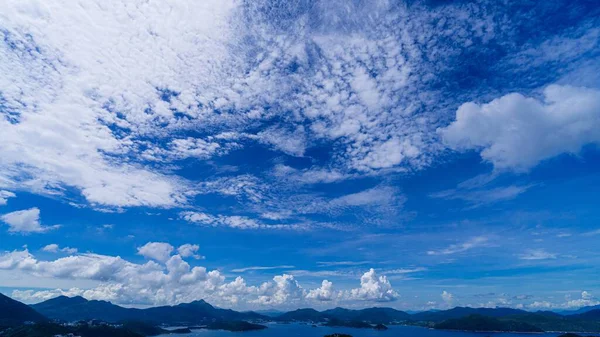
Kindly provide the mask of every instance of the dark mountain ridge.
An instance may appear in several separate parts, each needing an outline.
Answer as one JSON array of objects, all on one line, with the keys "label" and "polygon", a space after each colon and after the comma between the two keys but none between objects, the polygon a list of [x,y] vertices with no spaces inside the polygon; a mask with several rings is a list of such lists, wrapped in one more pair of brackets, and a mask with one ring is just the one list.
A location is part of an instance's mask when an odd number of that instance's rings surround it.
[{"label": "dark mountain ridge", "polygon": [[498,308],[482,308],[460,307],[456,307],[448,310],[438,311],[431,311],[423,312],[411,315],[411,320],[419,321],[440,322],[450,319],[456,319],[471,315],[478,315],[496,318],[527,313],[527,311],[517,309],[497,307]]},{"label": "dark mountain ridge", "polygon": [[390,308],[382,308],[378,307],[355,310],[337,307],[337,308],[326,310],[321,312],[314,309],[308,308],[291,311],[275,317],[276,321],[282,321],[286,322],[293,321],[324,322],[332,320],[343,321],[355,321],[365,322],[373,324],[388,324],[394,322],[399,322],[409,320],[411,316],[405,312]]},{"label": "dark mountain ridge", "polygon": [[42,315],[28,306],[18,301],[12,299],[0,293],[0,326],[10,326],[19,325],[28,322],[42,322],[47,321],[47,318]]},{"label": "dark mountain ridge", "polygon": [[479,329],[483,331],[497,330],[502,331],[560,331],[589,332],[600,331],[600,310],[592,310],[576,315],[561,315],[555,312],[545,311],[532,312],[509,308],[480,308],[458,307],[447,310],[430,311],[411,314],[391,308],[376,307],[357,310],[338,307],[323,311],[307,308],[287,312],[275,317],[268,317],[255,312],[238,312],[233,310],[217,308],[202,300],[170,306],[163,306],[144,309],[126,308],[105,301],[87,300],[81,297],[59,297],[29,306],[0,294],[0,322],[4,321],[4,325],[17,325],[29,321],[43,322],[48,319],[67,321],[69,322],[94,319],[109,322],[137,321],[158,324],[183,325],[207,325],[217,322],[265,321],[272,320],[283,322],[309,322],[325,324],[337,324],[341,326],[374,326],[378,324],[404,324],[419,325],[449,329]]},{"label": "dark mountain ridge", "polygon": [[238,312],[228,309],[216,308],[202,300],[171,306],[161,306],[144,309],[126,308],[105,301],[87,300],[81,297],[70,297],[62,296],[30,306],[35,310],[51,319],[66,321],[74,321],[95,319],[110,322],[130,321],[131,320],[171,324],[198,324],[215,321],[226,321],[266,319],[268,317],[252,312]]}]

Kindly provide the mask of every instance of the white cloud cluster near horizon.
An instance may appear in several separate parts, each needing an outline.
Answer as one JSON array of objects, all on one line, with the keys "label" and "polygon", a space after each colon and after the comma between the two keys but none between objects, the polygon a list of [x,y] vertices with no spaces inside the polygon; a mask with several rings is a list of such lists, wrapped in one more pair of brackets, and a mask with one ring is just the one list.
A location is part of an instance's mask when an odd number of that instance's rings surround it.
[{"label": "white cloud cluster near horizon", "polygon": [[0,254],[0,269],[5,270],[22,272],[32,276],[54,279],[89,280],[98,282],[97,286],[86,289],[78,287],[52,290],[15,290],[12,295],[19,299],[29,301],[39,301],[62,295],[73,296],[82,296],[89,299],[107,300],[119,304],[152,305],[169,305],[203,299],[222,306],[262,307],[300,306],[323,302],[349,303],[353,301],[368,302],[394,302],[399,296],[385,276],[378,276],[374,269],[367,271],[360,279],[360,287],[343,291],[335,290],[332,282],[324,280],[319,288],[311,289],[304,289],[292,274],[275,275],[271,281],[264,282],[256,286],[247,285],[243,277],[239,276],[229,283],[221,271],[215,270],[209,271],[203,267],[190,265],[178,251],[198,253],[194,246],[181,245],[177,250],[169,243],[151,242],[138,249],[139,253],[151,260],[141,264],[130,262],[119,257],[87,253],[76,254],[74,250],[68,251],[55,244],[46,245],[42,250],[53,253],[61,251],[71,255],[53,260],[39,260],[27,249]]}]

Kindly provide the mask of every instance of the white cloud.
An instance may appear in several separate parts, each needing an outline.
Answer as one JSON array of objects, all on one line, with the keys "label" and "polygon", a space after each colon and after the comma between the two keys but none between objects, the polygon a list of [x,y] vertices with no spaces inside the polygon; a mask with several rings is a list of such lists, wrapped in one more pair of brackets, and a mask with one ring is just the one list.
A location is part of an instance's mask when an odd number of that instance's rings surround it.
[{"label": "white cloud", "polygon": [[11,297],[20,301],[28,303],[36,303],[44,301],[60,296],[66,296],[70,297],[79,296],[83,296],[86,291],[78,288],[72,288],[67,290],[57,289],[36,291],[32,290],[15,290],[11,293]]},{"label": "white cloud", "polygon": [[59,248],[60,247],[56,244],[49,244],[42,248],[42,250],[46,252],[50,252],[54,253],[58,252]]},{"label": "white cloud", "polygon": [[551,302],[547,301],[535,301],[529,305],[528,306],[529,308],[541,310],[539,309],[549,309],[553,307],[554,306]]},{"label": "white cloud", "polygon": [[177,301],[190,300],[202,298],[203,294],[212,294],[217,288],[223,284],[223,276],[216,271],[207,272],[203,267],[191,267],[178,255],[174,255],[162,265],[152,261],[142,264],[137,264],[126,261],[119,257],[91,254],[83,254],[65,257],[50,261],[39,261],[26,250],[6,253],[0,256],[0,269],[9,270],[18,270],[39,277],[80,280],[93,280],[101,282],[99,286],[84,290],[81,295],[91,299],[99,299],[115,301],[119,303],[134,303],[169,304]]},{"label": "white cloud", "polygon": [[587,306],[591,306],[600,305],[600,299],[596,298],[591,292],[586,291],[582,291],[581,296],[579,299],[569,300],[565,305],[565,307],[570,308],[577,308]]},{"label": "white cloud", "polygon": [[449,308],[451,306],[454,300],[454,295],[444,290],[441,295],[442,299],[446,304]]},{"label": "white cloud", "polygon": [[429,255],[449,255],[467,251],[475,248],[488,246],[489,238],[482,236],[478,236],[470,239],[462,243],[458,244],[453,244],[448,247],[444,249],[438,250],[431,250],[426,253]]},{"label": "white cloud", "polygon": [[427,270],[427,268],[423,267],[417,267],[415,268],[408,268],[396,269],[388,270],[384,272],[387,275],[400,275],[404,274],[417,273],[422,272]]},{"label": "white cloud", "polygon": [[597,131],[600,127],[600,91],[590,88],[554,85],[550,85],[543,90],[543,99],[527,97],[517,93],[509,94],[485,104],[466,103],[459,107],[456,114],[456,120],[448,126],[438,130],[448,147],[458,150],[480,149],[482,158],[494,164],[496,169],[510,169],[518,171],[525,171],[535,166],[541,161],[554,157],[562,153],[577,154],[585,144],[600,143],[600,135]]},{"label": "white cloud", "polygon": [[355,207],[375,205],[388,205],[393,204],[394,206],[398,205],[402,205],[405,199],[395,188],[386,186],[380,186],[351,194],[349,194],[333,199],[329,202],[330,206],[336,208]]},{"label": "white cloud", "polygon": [[600,235],[600,229],[597,229],[595,230],[590,231],[582,234],[585,236],[589,236]]},{"label": "white cloud", "polygon": [[370,263],[369,261],[320,261],[316,263],[318,264],[316,265],[328,267],[333,266],[355,266],[362,265]]},{"label": "white cloud", "polygon": [[[4,270],[18,272],[47,280],[95,281],[90,287],[73,287],[65,289],[34,291],[23,290],[15,293],[18,298],[30,301],[38,301],[61,295],[78,295],[91,299],[108,300],[116,303],[161,305],[188,302],[199,299],[205,299],[219,305],[232,305],[244,307],[258,306],[275,307],[294,307],[306,305],[311,301],[365,301],[386,302],[396,300],[399,296],[393,289],[385,276],[377,276],[373,268],[360,278],[361,288],[344,291],[335,291],[331,282],[324,280],[319,288],[306,291],[291,274],[276,275],[272,280],[256,286],[247,285],[243,277],[237,277],[233,282],[226,282],[225,276],[216,270],[208,271],[201,266],[192,267],[178,255],[172,255],[166,260],[152,260],[142,264],[133,263],[118,257],[86,253],[45,261],[39,260],[26,249],[0,254],[0,270]],[[356,277],[352,272],[333,276]],[[49,250],[58,251],[59,247],[50,246]]]},{"label": "white cloud", "polygon": [[181,218],[189,222],[210,226],[221,226],[239,229],[277,229],[300,230],[306,229],[308,227],[303,224],[268,224],[243,216],[239,216],[235,215],[231,216],[221,215],[214,216],[206,213],[200,212],[186,211],[180,213]]},{"label": "white cloud", "polygon": [[280,179],[291,180],[291,181],[303,184],[332,183],[341,181],[352,178],[353,175],[341,171],[337,169],[333,169],[317,167],[312,167],[308,169],[299,170],[283,164],[279,164],[274,167],[273,174]]},{"label": "white cloud", "polygon": [[78,252],[77,248],[66,247],[62,248],[57,244],[51,244],[44,246],[41,250],[45,252],[55,253],[60,252],[58,251],[68,254],[74,254]]},{"label": "white cloud", "polygon": [[138,248],[138,254],[150,259],[153,259],[160,262],[166,262],[170,258],[173,251],[174,251],[174,247],[168,243],[158,242],[148,242],[143,246]]},{"label": "white cloud", "polygon": [[179,254],[183,257],[192,257],[196,259],[204,259],[204,257],[198,254],[197,253],[199,249],[199,245],[185,244],[180,246],[177,250]]},{"label": "white cloud", "polygon": [[61,248],[61,252],[63,252],[67,254],[74,254],[78,252],[78,250],[77,248],[67,247],[63,247],[65,248]]},{"label": "white cloud", "polygon": [[519,255],[519,259],[524,260],[539,260],[556,259],[558,255],[551,253],[550,253],[543,249],[532,249],[528,250],[524,253]]},{"label": "white cloud", "polygon": [[258,297],[254,302],[264,305],[279,305],[283,304],[290,305],[300,302],[305,298],[305,291],[297,282],[292,275],[284,274],[273,277],[273,281],[263,283],[258,289]]},{"label": "white cloud", "polygon": [[42,226],[40,222],[40,210],[35,207],[29,209],[8,213],[0,216],[0,220],[6,223],[9,227],[9,232],[26,234],[33,233],[43,233],[60,227],[59,225],[47,226]]},{"label": "white cloud", "polygon": [[[190,187],[186,182],[127,160],[113,160],[128,153],[161,146],[136,139],[140,135],[154,135],[160,138],[165,126],[176,121],[174,111],[197,116],[199,112],[194,107],[212,100],[210,92],[202,91],[209,97],[196,97],[195,90],[206,85],[217,88],[227,62],[234,56],[226,51],[231,29],[228,19],[235,6],[233,1],[182,2],[175,4],[149,4],[139,0],[134,3],[113,0],[83,5],[67,1],[48,3],[12,1],[5,2],[1,13],[2,35],[10,42],[0,44],[0,68],[3,74],[0,85],[6,105],[16,111],[15,115],[0,118],[0,155],[3,159],[0,169],[0,185],[28,190],[38,193],[63,193],[63,187],[72,187],[80,191],[90,203],[111,206],[147,206],[170,207],[184,203]],[[172,149],[185,156],[208,156],[217,151],[213,143],[175,144]],[[90,25],[78,19],[84,17],[102,24]],[[119,19],[125,14],[130,20]]]},{"label": "white cloud", "polygon": [[388,302],[398,300],[399,295],[392,287],[386,276],[377,276],[375,269],[371,269],[362,275],[360,281],[360,288],[353,289],[349,291],[348,296],[350,299],[359,300],[381,302]]},{"label": "white cloud", "polygon": [[430,195],[434,198],[440,198],[452,200],[454,199],[463,200],[475,207],[513,199],[530,189],[534,185],[510,185],[512,186],[499,187],[484,189],[478,189],[474,190],[466,189],[455,189],[438,192]]},{"label": "white cloud", "polygon": [[9,198],[13,198],[17,196],[16,195],[10,191],[0,190],[0,206],[6,205]]},{"label": "white cloud", "polygon": [[314,289],[310,290],[306,296],[308,300],[309,299],[320,301],[331,301],[335,299],[340,296],[340,293],[336,293],[333,288],[333,283],[327,280],[323,280],[321,286],[321,287]]},{"label": "white cloud", "polygon": [[249,271],[271,270],[278,269],[290,269],[295,268],[295,266],[289,265],[281,265],[277,266],[254,266],[242,268],[232,269],[232,272],[237,273],[243,273]]}]

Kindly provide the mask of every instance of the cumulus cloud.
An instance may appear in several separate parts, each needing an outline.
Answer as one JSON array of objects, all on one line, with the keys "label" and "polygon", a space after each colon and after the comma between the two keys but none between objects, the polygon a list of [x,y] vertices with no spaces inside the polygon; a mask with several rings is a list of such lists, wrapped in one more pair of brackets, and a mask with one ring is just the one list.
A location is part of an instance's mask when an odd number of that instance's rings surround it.
[{"label": "cumulus cloud", "polygon": [[600,299],[596,298],[591,292],[586,291],[582,291],[581,296],[579,299],[573,299],[568,301],[565,305],[566,307],[571,308],[575,308],[587,306],[591,306],[600,305]]},{"label": "cumulus cloud", "polygon": [[86,295],[85,290],[77,288],[73,288],[65,290],[61,289],[43,290],[38,291],[32,290],[12,290],[11,296],[15,299],[28,303],[34,302],[35,303],[45,301],[56,297],[63,296],[71,297],[78,296],[82,296]]},{"label": "cumulus cloud", "polygon": [[305,291],[299,284],[292,275],[284,274],[273,277],[275,278],[271,281],[263,283],[258,289],[258,298],[254,302],[263,305],[279,305],[283,304],[290,305],[300,302],[305,298]]},{"label": "cumulus cloud", "polygon": [[170,259],[171,254],[174,250],[173,246],[167,243],[159,242],[148,242],[143,246],[138,248],[138,254],[150,259],[153,259],[160,262],[164,262]]},{"label": "cumulus cloud", "polygon": [[14,233],[28,234],[33,233],[43,233],[60,227],[59,225],[47,226],[42,226],[40,222],[40,210],[36,207],[28,209],[9,213],[0,216],[0,219],[9,226],[9,232]]},{"label": "cumulus cloud", "polygon": [[600,300],[594,296],[591,292],[586,291],[582,291],[579,298],[575,299],[571,299],[570,295],[566,295],[566,302],[551,302],[546,300],[542,300],[534,301],[526,306],[532,309],[574,309],[583,307],[588,306],[593,306],[600,305]]},{"label": "cumulus cloud", "polygon": [[446,127],[438,130],[447,146],[457,150],[479,150],[483,159],[490,162],[498,169],[509,169],[519,171],[527,171],[542,161],[556,156],[562,153],[577,154],[585,144],[600,144],[600,135],[597,131],[600,127],[600,91],[596,89],[561,85],[550,85],[543,90],[543,98],[526,97],[517,93],[509,94],[484,104],[466,103],[460,106],[456,113],[456,120]]},{"label": "cumulus cloud", "polygon": [[306,296],[309,299],[320,301],[331,301],[335,299],[340,296],[340,293],[336,293],[333,288],[333,283],[327,280],[323,280],[321,286],[321,287],[315,289],[309,290]]},{"label": "cumulus cloud", "polygon": [[[36,291],[30,290],[18,290],[14,297],[28,301],[38,301],[62,295],[72,296],[77,295],[91,299],[108,300],[116,303],[133,304],[173,304],[201,299],[205,299],[221,305],[262,306],[272,307],[281,306],[291,307],[305,305],[312,301],[322,302],[331,301],[365,301],[386,302],[396,300],[399,296],[393,289],[385,276],[378,276],[372,268],[360,278],[360,288],[344,291],[336,291],[331,281],[323,280],[319,288],[305,290],[293,276],[288,274],[278,275],[258,286],[248,285],[242,277],[236,277],[232,282],[227,282],[225,276],[216,270],[209,271],[201,266],[191,267],[179,254],[167,256],[165,252],[171,251],[163,246],[159,257],[142,264],[133,263],[118,257],[86,253],[45,261],[39,260],[26,249],[0,254],[0,270],[16,271],[38,277],[71,280],[92,280],[98,284],[86,289],[75,287],[68,289],[60,289]],[[45,251],[56,252],[60,251],[60,246],[52,244],[46,247]],[[158,245],[146,245],[155,249]]]},{"label": "cumulus cloud", "polygon": [[192,257],[195,259],[204,259],[204,257],[198,254],[197,253],[199,249],[199,245],[185,244],[180,246],[177,250],[179,254],[180,255],[185,258],[186,257]]},{"label": "cumulus cloud", "polygon": [[392,287],[386,276],[377,276],[375,269],[371,269],[362,275],[360,281],[360,288],[356,288],[349,291],[349,298],[357,300],[384,302],[394,301],[398,299],[399,295]]},{"label": "cumulus cloud", "polygon": [[17,196],[16,195],[10,191],[0,190],[0,206],[6,205],[9,198],[13,198]]},{"label": "cumulus cloud", "polygon": [[131,263],[119,257],[94,254],[83,254],[65,257],[49,261],[39,261],[27,250],[6,253],[0,256],[0,269],[9,270],[18,270],[36,276],[51,278],[67,279],[91,280],[100,282],[99,286],[81,292],[86,298],[109,300],[121,303],[137,303],[164,304],[186,299],[197,299],[201,297],[205,290],[209,289],[208,293],[212,293],[223,284],[223,276],[216,271],[207,272],[203,267],[191,267],[177,255],[171,256],[163,265],[153,261],[142,264]]},{"label": "cumulus cloud", "polygon": [[451,306],[454,300],[454,295],[444,290],[441,295],[442,299],[446,304],[449,308]]},{"label": "cumulus cloud", "polygon": [[68,254],[74,254],[78,252],[77,248],[66,247],[62,248],[57,244],[51,244],[44,246],[41,251],[53,253],[58,253],[59,251]]}]

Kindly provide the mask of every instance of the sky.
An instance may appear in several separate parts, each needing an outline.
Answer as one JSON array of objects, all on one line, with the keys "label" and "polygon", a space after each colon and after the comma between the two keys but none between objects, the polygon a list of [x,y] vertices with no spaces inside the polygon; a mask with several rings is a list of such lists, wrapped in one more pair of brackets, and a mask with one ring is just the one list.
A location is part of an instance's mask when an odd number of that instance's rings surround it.
[{"label": "sky", "polygon": [[173,1],[113,0],[4,0],[0,16],[0,291],[28,304],[63,295],[98,299],[133,307],[169,305],[203,299],[215,305],[238,310],[288,310],[303,307],[317,308],[386,306],[406,310],[443,309],[458,306],[523,308],[529,310],[566,310],[600,303],[600,7],[596,1],[574,0],[530,1],[237,0]]}]

